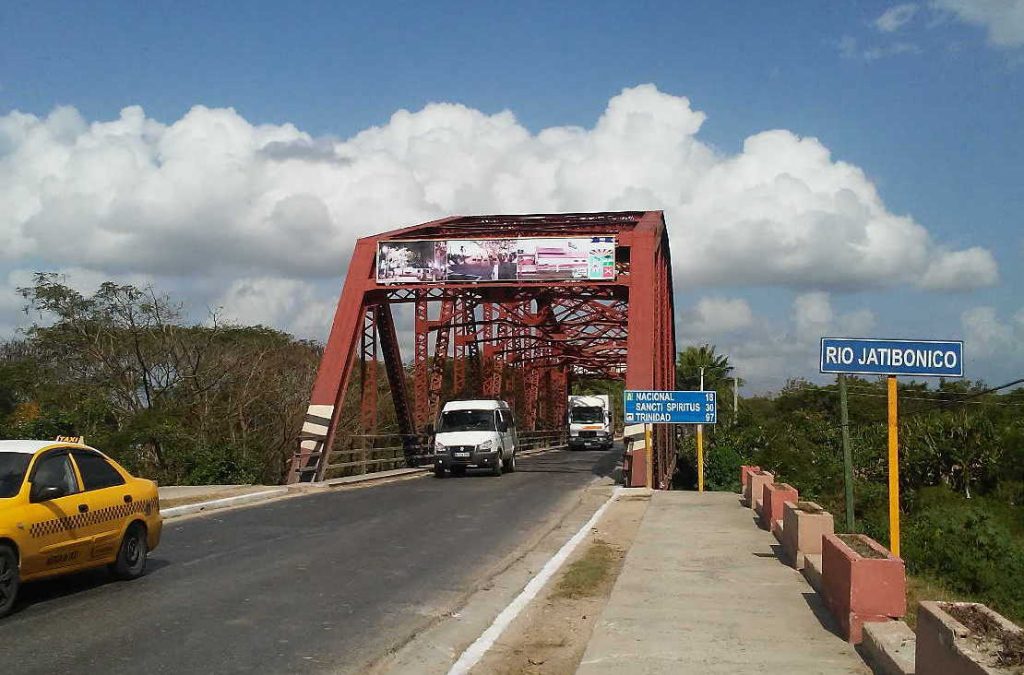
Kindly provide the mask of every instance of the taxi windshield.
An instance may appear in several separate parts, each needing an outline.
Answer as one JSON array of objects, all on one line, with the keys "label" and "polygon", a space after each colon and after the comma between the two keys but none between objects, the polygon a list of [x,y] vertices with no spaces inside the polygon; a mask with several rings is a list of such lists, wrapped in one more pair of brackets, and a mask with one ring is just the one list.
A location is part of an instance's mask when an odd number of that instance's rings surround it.
[{"label": "taxi windshield", "polygon": [[16,496],[19,491],[32,456],[26,453],[20,453],[0,452],[0,498],[10,498]]}]

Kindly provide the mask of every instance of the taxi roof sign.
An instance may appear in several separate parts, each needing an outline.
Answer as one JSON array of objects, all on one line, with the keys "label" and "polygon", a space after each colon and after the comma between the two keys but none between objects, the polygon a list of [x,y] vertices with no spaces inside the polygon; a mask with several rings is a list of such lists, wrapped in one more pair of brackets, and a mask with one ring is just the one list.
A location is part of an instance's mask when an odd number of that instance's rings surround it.
[{"label": "taxi roof sign", "polygon": [[55,437],[55,442],[71,443],[80,444],[84,444],[84,436],[67,436],[59,435]]}]

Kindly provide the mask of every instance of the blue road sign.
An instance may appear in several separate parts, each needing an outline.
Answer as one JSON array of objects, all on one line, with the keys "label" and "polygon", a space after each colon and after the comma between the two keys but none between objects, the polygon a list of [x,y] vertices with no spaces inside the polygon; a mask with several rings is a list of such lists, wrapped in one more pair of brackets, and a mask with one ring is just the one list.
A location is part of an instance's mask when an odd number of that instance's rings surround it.
[{"label": "blue road sign", "polygon": [[717,420],[717,412],[716,391],[646,391],[626,390],[624,394],[624,415],[626,424],[659,423],[698,424],[715,424]]},{"label": "blue road sign", "polygon": [[820,371],[824,373],[835,373],[881,375],[929,376],[962,377],[964,373],[963,364],[963,342],[957,341],[905,340],[852,339],[848,338],[821,338]]}]

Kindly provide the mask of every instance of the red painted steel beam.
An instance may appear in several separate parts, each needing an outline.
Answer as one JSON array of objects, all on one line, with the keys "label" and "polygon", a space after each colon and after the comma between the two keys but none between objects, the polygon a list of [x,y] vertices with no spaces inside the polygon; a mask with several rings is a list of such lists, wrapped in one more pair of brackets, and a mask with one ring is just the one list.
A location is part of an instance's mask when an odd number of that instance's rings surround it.
[{"label": "red painted steel beam", "polygon": [[[538,421],[563,423],[566,400],[574,376],[625,379],[630,388],[672,388],[675,354],[671,268],[665,224],[661,212],[620,212],[587,214],[544,214],[450,217],[360,240],[357,244],[313,394],[296,466],[322,465],[338,424],[337,416],[356,354],[364,355],[366,387],[372,378],[371,365],[377,361],[376,343],[378,339],[401,428],[420,431],[432,420],[443,397],[457,395],[501,396],[518,405],[521,420],[528,428]],[[467,238],[574,236],[615,235],[617,239],[616,279],[607,281],[580,280],[379,284],[373,277],[377,241]],[[406,377],[390,307],[400,303],[415,303],[412,406],[404,386]],[[667,430],[657,432],[654,459],[656,487],[667,487],[676,454]],[[368,308],[376,335],[372,351],[366,335],[360,345],[361,324]],[[361,400],[364,424],[368,423],[373,393],[364,389]],[[453,387],[444,375],[454,343]],[[431,305],[441,308],[437,319],[431,319]],[[307,473],[294,472],[292,479]]]}]

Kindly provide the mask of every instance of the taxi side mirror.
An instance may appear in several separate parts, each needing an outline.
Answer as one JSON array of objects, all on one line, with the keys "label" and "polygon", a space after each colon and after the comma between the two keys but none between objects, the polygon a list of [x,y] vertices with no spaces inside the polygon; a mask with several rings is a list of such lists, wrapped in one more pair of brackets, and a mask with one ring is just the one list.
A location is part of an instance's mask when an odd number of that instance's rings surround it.
[{"label": "taxi side mirror", "polygon": [[30,502],[43,502],[65,496],[65,492],[62,486],[49,485],[37,486],[34,483],[30,493]]}]

